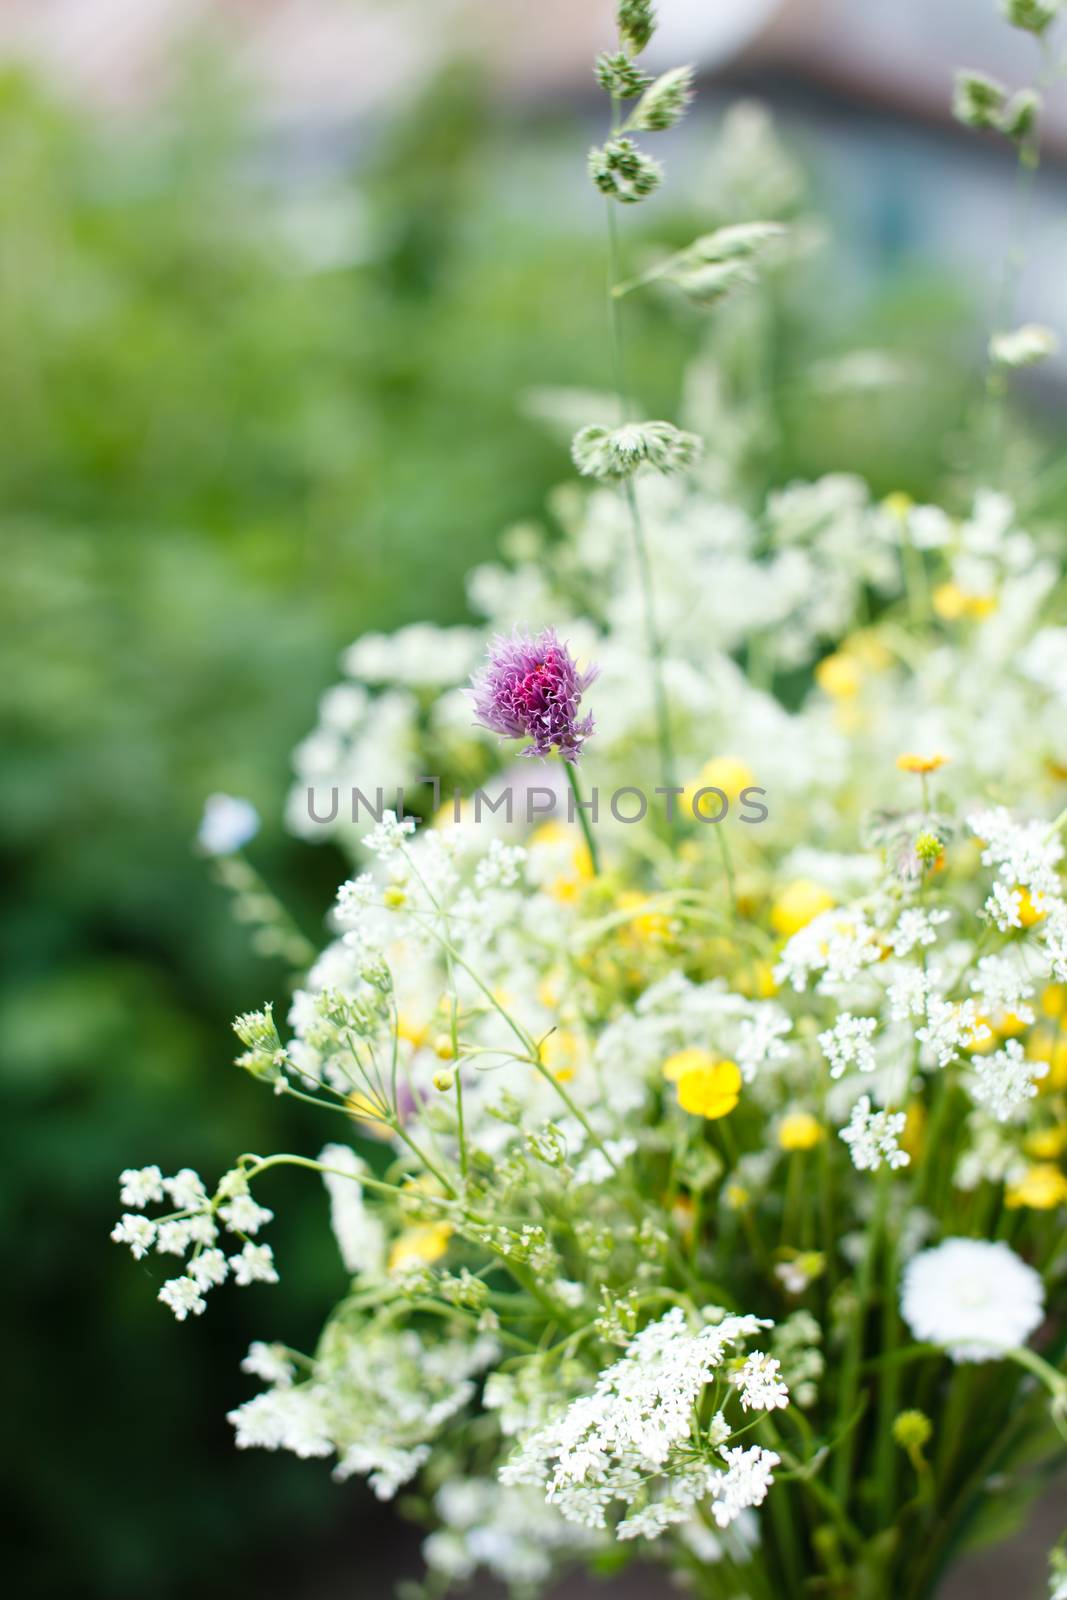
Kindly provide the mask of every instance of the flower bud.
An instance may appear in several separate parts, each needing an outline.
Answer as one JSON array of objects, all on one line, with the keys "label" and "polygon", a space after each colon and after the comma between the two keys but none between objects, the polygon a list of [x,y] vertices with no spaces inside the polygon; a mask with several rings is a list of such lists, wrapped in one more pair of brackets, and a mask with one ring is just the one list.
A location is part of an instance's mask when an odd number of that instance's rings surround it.
[{"label": "flower bud", "polygon": [[1006,19],[1012,26],[1039,35],[1043,34],[1057,16],[1061,8],[1060,0],[1001,0],[1001,9]]},{"label": "flower bud", "polygon": [[648,156],[629,138],[619,137],[611,140],[602,147],[594,147],[589,153],[588,166],[593,183],[602,193],[623,203],[636,203],[651,194],[661,184],[663,173],[661,165]]},{"label": "flower bud", "polygon": [[690,65],[670,70],[657,78],[645,92],[629,120],[628,126],[636,130],[661,131],[669,128],[679,122],[693,96],[693,70]]},{"label": "flower bud", "polygon": [[655,32],[656,21],[653,0],[619,0],[617,15],[617,25],[622,43],[631,54],[639,54],[647,45]]},{"label": "flower bud", "polygon": [[448,1071],[439,1071],[433,1075],[432,1081],[435,1089],[442,1093],[450,1092],[454,1086],[455,1082],[455,1077],[453,1073]]},{"label": "flower bud", "polygon": [[651,77],[640,69],[624,51],[612,53],[604,53],[598,57],[594,66],[594,74],[599,85],[615,99],[631,99],[642,93],[652,81]]},{"label": "flower bud", "polygon": [[957,120],[970,127],[977,129],[999,128],[1000,121],[1007,99],[1007,91],[999,82],[984,73],[967,69],[961,69],[956,73],[953,103],[953,113]]}]

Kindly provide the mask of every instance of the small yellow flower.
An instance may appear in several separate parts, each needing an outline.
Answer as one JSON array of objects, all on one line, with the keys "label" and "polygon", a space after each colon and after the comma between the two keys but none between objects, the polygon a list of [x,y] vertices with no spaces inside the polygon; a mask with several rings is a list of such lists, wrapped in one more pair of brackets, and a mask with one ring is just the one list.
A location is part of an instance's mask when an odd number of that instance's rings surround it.
[{"label": "small yellow flower", "polygon": [[394,1242],[389,1254],[388,1269],[392,1274],[412,1267],[431,1264],[440,1258],[447,1250],[452,1231],[451,1226],[445,1223],[434,1223],[414,1226],[406,1230]]},{"label": "small yellow flower", "polygon": [[378,1139],[389,1141],[393,1135],[392,1127],[383,1120],[380,1109],[370,1097],[360,1091],[354,1091],[347,1096],[345,1103],[350,1114],[362,1124],[360,1131]]},{"label": "small yellow flower", "polygon": [[901,1148],[911,1157],[913,1162],[917,1161],[921,1153],[926,1130],[927,1116],[922,1100],[914,1099],[907,1104],[905,1125],[900,1139]]},{"label": "small yellow flower", "polygon": [[938,770],[948,762],[950,758],[942,754],[924,755],[912,753],[904,753],[897,757],[896,764],[901,771],[917,775],[928,775]]},{"label": "small yellow flower", "polygon": [[1043,1026],[1031,1033],[1024,1048],[1027,1059],[1046,1063],[1049,1068],[1048,1075],[1039,1083],[1039,1092],[1047,1093],[1067,1088],[1067,1034],[1063,1034]]},{"label": "small yellow flower", "polygon": [[905,519],[914,504],[912,497],[905,491],[897,490],[889,493],[883,498],[882,505],[884,510],[901,520]]},{"label": "small yellow flower", "polygon": [[1046,1210],[1067,1204],[1067,1177],[1059,1167],[1049,1161],[1032,1165],[1018,1182],[1008,1185],[1005,1192],[1005,1205],[1011,1209],[1024,1207]]},{"label": "small yellow flower", "polygon": [[405,1012],[401,1011],[398,1016],[397,1023],[397,1037],[418,1048],[422,1045],[425,1040],[428,1030],[428,1025],[415,1019]]},{"label": "small yellow flower", "polygon": [[584,884],[592,881],[595,875],[589,850],[576,827],[569,827],[558,821],[549,821],[539,826],[530,837],[529,846],[533,853],[544,847],[561,854],[564,871],[546,884],[547,892],[562,903],[571,903],[577,899]]},{"label": "small yellow flower", "polygon": [[1028,889],[1020,887],[1015,891],[1018,896],[1018,914],[1021,924],[1024,929],[1032,927],[1045,916],[1045,909],[1035,903]]},{"label": "small yellow flower", "polygon": [[859,663],[850,655],[844,652],[836,652],[823,658],[814,669],[814,677],[819,688],[832,698],[844,700],[854,698],[862,686],[862,673]]},{"label": "small yellow flower", "polygon": [[539,1052],[542,1061],[557,1082],[567,1084],[574,1078],[582,1057],[582,1041],[574,1032],[564,1029],[557,1029],[542,1041]]},{"label": "small yellow flower", "polygon": [[663,941],[670,934],[670,918],[661,911],[641,911],[641,907],[648,904],[650,897],[641,893],[629,891],[619,895],[616,902],[617,910],[636,913],[624,925],[624,929],[640,942],[655,943]]},{"label": "small yellow flower", "polygon": [[1028,1136],[1024,1142],[1025,1151],[1037,1161],[1054,1161],[1067,1150],[1067,1123],[1062,1123],[1052,1127],[1036,1131]]},{"label": "small yellow flower", "polygon": [[944,621],[952,622],[966,618],[972,620],[983,620],[996,611],[998,602],[995,595],[967,591],[954,582],[947,582],[936,587],[931,596],[934,611]]},{"label": "small yellow flower", "polygon": [[684,1073],[713,1066],[718,1058],[705,1049],[694,1047],[688,1047],[672,1054],[662,1063],[662,1075],[667,1081],[676,1083]]},{"label": "small yellow flower", "polygon": [[741,1183],[736,1180],[726,1182],[723,1192],[723,1198],[725,1203],[730,1210],[739,1211],[746,1209],[750,1203],[751,1198],[749,1190]]},{"label": "small yellow flower", "polygon": [[[697,777],[686,785],[680,800],[680,806],[684,813],[690,813],[695,795],[702,789],[720,789],[731,802],[736,801],[745,788],[758,786],[757,777],[749,765],[740,758],[731,754],[710,759],[701,769]],[[710,802],[701,801],[701,808],[713,816]]]},{"label": "small yellow flower", "polygon": [[712,1061],[711,1064],[687,1069],[677,1080],[677,1098],[681,1109],[709,1120],[716,1120],[729,1114],[738,1105],[742,1081],[740,1070],[735,1062],[727,1060]]},{"label": "small yellow flower", "polygon": [[1062,1017],[1067,1009],[1067,986],[1060,984],[1050,984],[1043,989],[1040,999],[1041,1010],[1046,1017],[1053,1018]]},{"label": "small yellow flower", "polygon": [[807,1151],[815,1147],[824,1138],[824,1129],[814,1116],[804,1111],[788,1114],[782,1121],[778,1130],[778,1143],[781,1149],[788,1152]]},{"label": "small yellow flower", "polygon": [[798,932],[809,924],[818,916],[834,906],[834,898],[826,888],[811,879],[796,879],[786,886],[774,903],[771,912],[772,927],[778,934],[788,937]]}]

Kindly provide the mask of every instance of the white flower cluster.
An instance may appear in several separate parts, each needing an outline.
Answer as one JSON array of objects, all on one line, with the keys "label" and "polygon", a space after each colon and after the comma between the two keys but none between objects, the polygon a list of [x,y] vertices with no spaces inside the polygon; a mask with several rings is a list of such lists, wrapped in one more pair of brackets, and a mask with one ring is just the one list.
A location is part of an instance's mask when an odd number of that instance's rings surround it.
[{"label": "white flower cluster", "polygon": [[[725,1527],[745,1509],[763,1502],[779,1457],[761,1448],[728,1447],[732,1431],[721,1409],[702,1433],[695,1407],[734,1347],[770,1325],[751,1316],[727,1316],[693,1333],[681,1308],[675,1308],[634,1336],[620,1360],[602,1372],[592,1393],[579,1397],[554,1418],[525,1437],[500,1474],[504,1484],[538,1484],[567,1520],[596,1529],[606,1527],[609,1510],[618,1502],[629,1509],[616,1528],[617,1538],[655,1537],[674,1524],[688,1520],[705,1501],[720,1527]],[[753,1352],[736,1377],[745,1408],[772,1409],[788,1403],[788,1393],[778,1377],[778,1362]]]},{"label": "white flower cluster", "polygon": [[[278,1283],[270,1245],[253,1243],[252,1235],[273,1218],[273,1213],[253,1200],[244,1174],[238,1169],[226,1174],[212,1200],[197,1172],[187,1168],[166,1179],[156,1165],[138,1169],[126,1169],[120,1176],[121,1203],[138,1209],[123,1214],[110,1235],[114,1242],[127,1245],[137,1261],[151,1250],[183,1257],[191,1250],[185,1273],[164,1282],[157,1297],[183,1322],[190,1314],[200,1316],[206,1308],[205,1294],[231,1275],[240,1287],[257,1282]],[[216,1243],[220,1236],[216,1218],[232,1233],[244,1238],[242,1250],[229,1256]],[[142,1209],[150,1203],[161,1203],[168,1197],[175,1211],[158,1219],[145,1216]]]},{"label": "white flower cluster", "polygon": [[870,1097],[863,1094],[853,1108],[849,1123],[840,1133],[840,1137],[848,1146],[854,1166],[861,1171],[878,1170],[884,1162],[893,1170],[908,1166],[910,1159],[908,1153],[900,1148],[899,1139],[906,1127],[906,1114],[873,1109]]},{"label": "white flower cluster", "polygon": [[430,1440],[473,1399],[477,1389],[473,1378],[495,1359],[499,1349],[492,1337],[432,1341],[409,1329],[399,1331],[371,1323],[361,1326],[340,1319],[331,1325],[307,1376],[297,1381],[292,1364],[275,1348],[253,1344],[244,1369],[267,1380],[271,1387],[229,1414],[239,1448],[285,1449],[301,1457],[337,1455],[334,1477],[366,1476],[377,1497],[390,1500],[428,1458]]}]

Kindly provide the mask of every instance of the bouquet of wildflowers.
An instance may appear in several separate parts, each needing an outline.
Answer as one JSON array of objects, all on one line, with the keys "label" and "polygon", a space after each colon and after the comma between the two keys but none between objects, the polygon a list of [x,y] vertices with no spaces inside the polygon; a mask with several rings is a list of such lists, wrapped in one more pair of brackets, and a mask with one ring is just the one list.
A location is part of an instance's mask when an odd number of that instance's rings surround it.
[{"label": "bouquet of wildflowers", "polygon": [[[955,514],[895,496],[879,504],[850,476],[786,487],[755,515],[731,498],[726,447],[710,462],[695,428],[640,418],[623,387],[622,311],[628,294],[651,284],[724,314],[807,245],[795,174],[758,110],[740,107],[724,136],[723,169],[753,162],[770,214],[731,221],[628,279],[621,268],[617,207],[641,201],[663,176],[641,139],[680,120],[691,94],[686,68],[649,78],[640,62],[655,25],[650,0],[620,0],[616,46],[595,63],[612,111],[610,134],[588,162],[609,214],[612,338],[621,394],[573,437],[573,461],[589,489],[558,497],[559,538],[515,537],[508,562],[471,576],[476,628],[411,628],[358,641],[298,757],[289,815],[300,832],[338,837],[354,857],[321,952],[307,951],[240,851],[256,827],[244,803],[215,796],[200,841],[266,943],[302,969],[283,1028],[270,1007],[236,1019],[240,1066],[272,1092],[314,1103],[328,1121],[319,1150],[241,1155],[215,1183],[151,1166],[123,1173],[119,1243],[181,1261],[158,1295],[180,1321],[201,1314],[217,1286],[279,1280],[266,1230],[272,1170],[295,1165],[322,1182],[350,1286],[310,1352],[256,1342],[242,1367],[263,1387],[231,1412],[238,1446],[293,1450],[406,1502],[427,1525],[425,1595],[442,1596],[484,1568],[527,1596],[576,1563],[609,1574],[634,1555],[655,1560],[708,1600],[817,1595],[923,1600],[966,1544],[1004,1526],[1067,1459],[1067,630],[1055,538],[1020,526],[1011,500],[984,486]],[[1025,171],[1036,164],[1039,95],[961,74],[957,114],[1016,143]],[[1000,329],[991,341],[986,438],[996,439],[1009,372],[1052,348],[1047,329]],[[691,387],[689,423],[722,424],[722,376],[705,361]],[[1049,47],[1057,4],[1011,4],[1009,18]],[[789,709],[775,685],[800,671],[810,687]],[[1067,1553],[1053,1553],[1051,1594],[1067,1597]]]}]

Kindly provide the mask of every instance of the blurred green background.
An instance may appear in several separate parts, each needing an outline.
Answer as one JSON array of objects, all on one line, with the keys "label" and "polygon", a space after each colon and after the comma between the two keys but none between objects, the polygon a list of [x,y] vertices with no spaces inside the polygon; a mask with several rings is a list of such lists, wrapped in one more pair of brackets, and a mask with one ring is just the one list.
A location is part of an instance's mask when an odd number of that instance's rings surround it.
[{"label": "blurred green background", "polygon": [[[220,1296],[201,1323],[178,1328],[154,1299],[154,1277],[109,1243],[120,1167],[153,1161],[217,1175],[241,1149],[312,1149],[322,1134],[230,1068],[232,1014],[285,992],[285,971],[256,958],[190,843],[205,794],[219,788],[253,797],[267,821],[252,857],[313,937],[344,866],[337,856],[288,841],[279,823],[290,747],[310,726],[341,649],[364,628],[464,616],[462,574],[569,473],[563,447],[523,417],[516,396],[529,385],[606,386],[600,211],[583,186],[590,105],[504,113],[471,68],[453,67],[395,120],[306,151],[268,133],[219,60],[199,55],[154,114],[118,124],[13,71],[0,79],[0,362],[6,403],[0,439],[0,516],[5,551],[0,656],[5,772],[0,838],[9,889],[0,968],[3,1218],[8,1251],[6,1504],[14,1525],[14,1593],[113,1599],[220,1594],[305,1595],[369,1508],[358,1490],[334,1488],[323,1467],[255,1453],[235,1458],[224,1412],[252,1391],[236,1367],[252,1336],[308,1343],[342,1282],[317,1190],[278,1178],[275,1245],[286,1288]],[[685,365],[708,339],[766,422],[746,462],[740,493],[833,468],[867,472],[876,490],[929,494],[951,475],[969,377],[965,298],[954,284],[907,263],[858,264],[845,234],[748,312],[746,340],[655,298],[630,311],[631,367],[650,415],[675,413]],[[819,398],[806,378],[818,360],[872,344],[914,354],[933,378],[907,406]],[[718,124],[694,122],[670,197],[626,225],[679,243],[718,220],[698,163]]]}]

